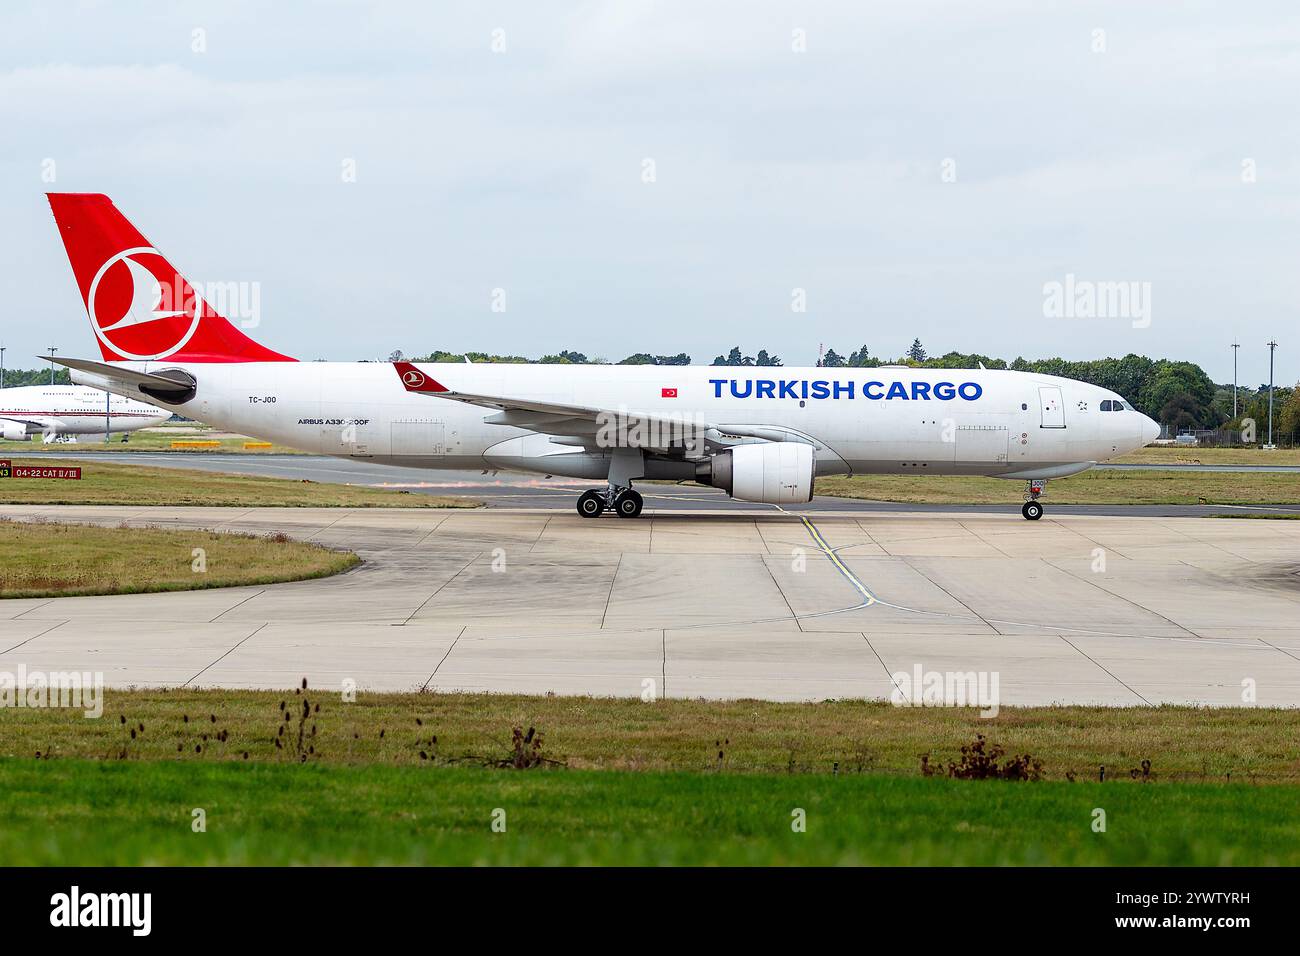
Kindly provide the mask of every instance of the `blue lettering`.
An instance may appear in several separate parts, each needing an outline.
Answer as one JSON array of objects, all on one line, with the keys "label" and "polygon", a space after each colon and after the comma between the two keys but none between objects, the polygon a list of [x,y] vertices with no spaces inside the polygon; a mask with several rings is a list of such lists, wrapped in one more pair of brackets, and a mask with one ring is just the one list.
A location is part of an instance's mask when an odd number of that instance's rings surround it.
[{"label": "blue lettering", "polygon": [[[853,381],[736,379],[708,379],[708,383],[714,387],[714,398],[721,398],[725,386],[729,386],[732,398],[805,399],[854,399],[857,383]],[[973,402],[983,395],[983,387],[979,383],[967,381],[959,385],[946,381],[931,383],[923,381],[902,382],[894,381],[886,387],[884,382],[874,380],[862,382],[862,397],[871,400],[951,400],[957,397]]]}]

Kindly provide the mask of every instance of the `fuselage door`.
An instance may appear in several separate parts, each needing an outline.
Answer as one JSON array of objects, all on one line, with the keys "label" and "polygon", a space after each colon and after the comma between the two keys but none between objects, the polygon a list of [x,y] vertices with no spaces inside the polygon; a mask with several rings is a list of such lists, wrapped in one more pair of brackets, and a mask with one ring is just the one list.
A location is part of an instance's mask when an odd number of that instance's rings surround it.
[{"label": "fuselage door", "polygon": [[445,423],[439,420],[429,419],[392,420],[391,427],[391,454],[395,457],[444,457],[447,452],[445,441]]},{"label": "fuselage door", "polygon": [[1065,428],[1066,426],[1062,391],[1061,387],[1047,386],[1039,387],[1041,416],[1041,428]]}]

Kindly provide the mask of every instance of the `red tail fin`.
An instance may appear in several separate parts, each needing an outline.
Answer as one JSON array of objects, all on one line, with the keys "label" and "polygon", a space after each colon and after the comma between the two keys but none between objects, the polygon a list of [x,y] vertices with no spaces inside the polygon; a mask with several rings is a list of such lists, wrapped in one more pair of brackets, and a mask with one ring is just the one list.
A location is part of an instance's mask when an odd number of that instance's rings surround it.
[{"label": "red tail fin", "polygon": [[47,195],[105,361],[173,359],[194,362],[295,361],[255,342],[224,318],[122,215],[107,196],[96,194],[52,193]]}]

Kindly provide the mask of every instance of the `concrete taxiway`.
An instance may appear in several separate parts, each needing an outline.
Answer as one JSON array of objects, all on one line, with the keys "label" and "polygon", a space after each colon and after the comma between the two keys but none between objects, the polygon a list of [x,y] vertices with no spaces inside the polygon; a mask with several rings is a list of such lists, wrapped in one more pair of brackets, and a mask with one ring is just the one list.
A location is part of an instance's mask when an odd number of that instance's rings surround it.
[{"label": "concrete taxiway", "polygon": [[360,690],[478,690],[635,696],[797,699],[889,697],[899,672],[997,672],[1002,704],[1087,703],[1121,705],[1157,702],[1300,706],[1300,521],[1056,515],[1029,524],[1017,514],[784,512],[759,506],[723,511],[671,511],[650,507],[640,520],[585,520],[570,512],[536,509],[430,510],[63,507],[0,506],[3,517],[287,534],[360,553],[365,564],[335,578],[278,585],[155,594],[0,601],[0,669],[99,671],[112,686],[290,687],[304,677],[322,689],[354,681]]}]

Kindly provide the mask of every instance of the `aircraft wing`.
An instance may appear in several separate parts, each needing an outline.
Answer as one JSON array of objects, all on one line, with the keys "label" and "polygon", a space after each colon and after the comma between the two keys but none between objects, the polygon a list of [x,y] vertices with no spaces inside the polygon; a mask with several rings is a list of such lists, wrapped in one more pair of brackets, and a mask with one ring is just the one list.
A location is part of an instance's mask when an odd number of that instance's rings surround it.
[{"label": "aircraft wing", "polygon": [[625,446],[667,450],[674,447],[698,446],[700,455],[704,453],[703,444],[709,425],[676,417],[623,408],[618,409],[573,405],[513,396],[472,393],[447,388],[409,362],[399,362],[394,365],[405,389],[412,393],[470,404],[498,411],[484,419],[489,423],[516,427],[554,436],[574,439],[573,444],[607,448]]},{"label": "aircraft wing", "polygon": [[484,418],[487,423],[517,427],[553,436],[568,443],[588,447],[637,447],[658,451],[680,449],[689,457],[702,456],[739,443],[797,441],[821,447],[819,443],[802,434],[783,427],[712,423],[685,416],[672,416],[621,407],[616,409],[564,404],[523,397],[464,392],[446,387],[411,363],[399,362],[393,365],[407,392],[495,409],[498,413]]},{"label": "aircraft wing", "polygon": [[58,429],[64,427],[64,423],[58,419],[48,417],[38,418],[29,418],[10,415],[0,416],[0,422],[10,422],[24,426],[28,431]]}]

